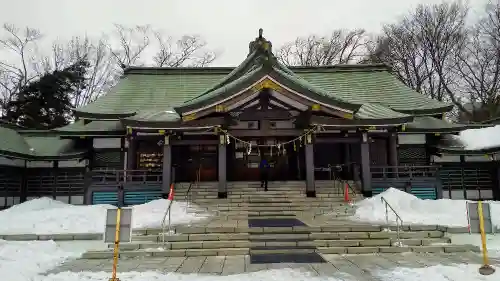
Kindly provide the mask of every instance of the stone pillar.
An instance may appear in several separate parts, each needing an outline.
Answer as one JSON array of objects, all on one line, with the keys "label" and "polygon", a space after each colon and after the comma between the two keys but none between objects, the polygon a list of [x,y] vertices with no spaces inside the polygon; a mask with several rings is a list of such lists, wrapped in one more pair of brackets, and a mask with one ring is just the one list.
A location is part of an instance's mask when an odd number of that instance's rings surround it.
[{"label": "stone pillar", "polygon": [[163,153],[162,174],[162,192],[168,194],[170,189],[170,185],[172,182],[172,151],[171,146],[169,140],[169,135],[165,136],[164,135]]},{"label": "stone pillar", "polygon": [[[388,137],[388,162],[389,166],[397,166],[399,165],[398,156],[397,134],[393,133]],[[396,169],[393,171],[396,172]]]},{"label": "stone pillar", "polygon": [[227,198],[227,174],[226,176],[227,168],[227,143],[226,136],[221,134],[220,136],[219,134],[218,156],[218,198]]},{"label": "stone pillar", "polygon": [[362,186],[362,192],[365,197],[371,197],[372,195],[371,179],[370,162],[370,154],[368,134],[366,132],[362,132],[362,137],[360,146],[361,152],[361,164]]},{"label": "stone pillar", "polygon": [[306,196],[309,197],[316,197],[315,187],[314,166],[314,145],[312,139],[312,135],[307,135],[306,138],[305,149],[306,183]]}]

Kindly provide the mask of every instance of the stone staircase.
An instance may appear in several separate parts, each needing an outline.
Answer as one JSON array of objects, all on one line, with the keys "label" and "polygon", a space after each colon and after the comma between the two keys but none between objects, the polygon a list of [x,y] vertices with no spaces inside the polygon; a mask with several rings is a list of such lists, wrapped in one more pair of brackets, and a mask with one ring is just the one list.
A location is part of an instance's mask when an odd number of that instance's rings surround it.
[{"label": "stone staircase", "polygon": [[[473,250],[477,248],[466,245],[452,245],[446,235],[448,229],[436,226],[405,226],[400,236],[403,246],[394,246],[397,241],[397,232],[386,227],[356,223],[347,219],[354,211],[354,207],[343,202],[344,195],[338,183],[317,181],[317,198],[306,198],[304,182],[270,182],[268,191],[261,190],[258,183],[231,183],[228,189],[228,198],[218,200],[216,183],[203,183],[193,188],[189,198],[193,204],[193,211],[211,212],[215,215],[207,221],[190,226],[174,226],[174,234],[164,236],[166,243],[162,243],[161,229],[134,230],[133,243],[121,244],[120,257],[155,256],[204,256],[227,255],[249,255],[254,262],[301,262],[321,262],[322,257],[317,254],[355,254],[378,253],[423,252],[456,252]],[[113,245],[109,245],[109,250],[87,252],[82,258],[95,259],[111,259]],[[181,185],[176,191],[176,199],[183,201],[188,185]],[[361,199],[360,195],[350,194],[355,201]],[[323,214],[329,214],[326,221]]]},{"label": "stone staircase", "polygon": [[[262,218],[267,218],[289,216],[294,216],[302,214],[313,215],[321,215],[327,213],[338,213],[345,216],[352,214],[353,209],[344,203],[343,189],[340,182],[326,181],[316,181],[316,198],[307,198],[305,194],[305,183],[302,181],[293,182],[269,182],[268,191],[264,191],[258,182],[240,182],[228,183],[228,198],[222,199],[217,199],[217,183],[201,183],[197,186],[192,188],[189,197],[190,201],[202,211],[214,212],[219,218],[234,219],[245,219],[249,216],[258,216]],[[187,198],[186,194],[188,185],[184,184],[177,187],[176,194],[177,198]],[[359,195],[350,192],[350,197],[355,201],[363,198]]]}]

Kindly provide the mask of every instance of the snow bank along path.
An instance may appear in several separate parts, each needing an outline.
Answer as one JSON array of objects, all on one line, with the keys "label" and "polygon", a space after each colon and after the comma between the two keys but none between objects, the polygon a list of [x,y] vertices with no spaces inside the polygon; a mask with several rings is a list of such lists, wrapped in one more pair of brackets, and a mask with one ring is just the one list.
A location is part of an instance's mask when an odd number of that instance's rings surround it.
[{"label": "snow bank along path", "polygon": [[[80,206],[67,204],[48,198],[41,198],[28,201],[0,212],[0,234],[64,234],[87,233],[103,233],[106,213],[106,209],[115,207],[108,205],[86,205]],[[137,229],[144,228],[159,228],[165,212],[171,201],[163,199],[158,199],[145,204],[133,206],[133,227]],[[187,212],[186,203],[174,201],[172,208],[172,224],[188,224],[208,217],[208,214],[196,214]],[[196,209],[196,205],[191,207]]]},{"label": "snow bank along path", "polygon": [[[453,200],[449,199],[429,200],[423,200],[403,191],[393,188],[389,189],[373,197],[362,200],[355,205],[357,208],[355,214],[352,219],[360,221],[382,224],[386,224],[385,209],[385,204],[381,201],[381,197],[384,197],[392,207],[396,211],[403,221],[404,225],[437,225],[455,227],[465,227],[468,225],[466,207],[466,200]],[[492,219],[493,227],[500,228],[500,202],[490,201]],[[394,213],[389,210],[389,222],[395,225],[396,219]]]}]

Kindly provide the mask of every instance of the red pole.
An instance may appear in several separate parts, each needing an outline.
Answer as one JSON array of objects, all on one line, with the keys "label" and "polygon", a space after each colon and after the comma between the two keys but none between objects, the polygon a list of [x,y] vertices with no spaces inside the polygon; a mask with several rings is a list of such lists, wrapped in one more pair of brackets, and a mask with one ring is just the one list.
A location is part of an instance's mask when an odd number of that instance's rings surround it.
[{"label": "red pole", "polygon": [[350,201],[349,196],[349,192],[348,185],[346,182],[344,192],[344,199],[345,203],[348,203]]},{"label": "red pole", "polygon": [[172,183],[170,187],[169,195],[168,196],[168,200],[173,201],[174,195],[174,184]]}]

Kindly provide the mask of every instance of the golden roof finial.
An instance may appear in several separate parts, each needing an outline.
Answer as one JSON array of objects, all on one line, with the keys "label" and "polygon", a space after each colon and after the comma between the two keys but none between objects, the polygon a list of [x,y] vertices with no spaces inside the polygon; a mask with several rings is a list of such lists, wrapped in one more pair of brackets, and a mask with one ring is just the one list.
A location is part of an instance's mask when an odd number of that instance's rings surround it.
[{"label": "golden roof finial", "polygon": [[261,28],[259,28],[259,37],[257,38],[262,39],[263,37],[263,29]]}]

